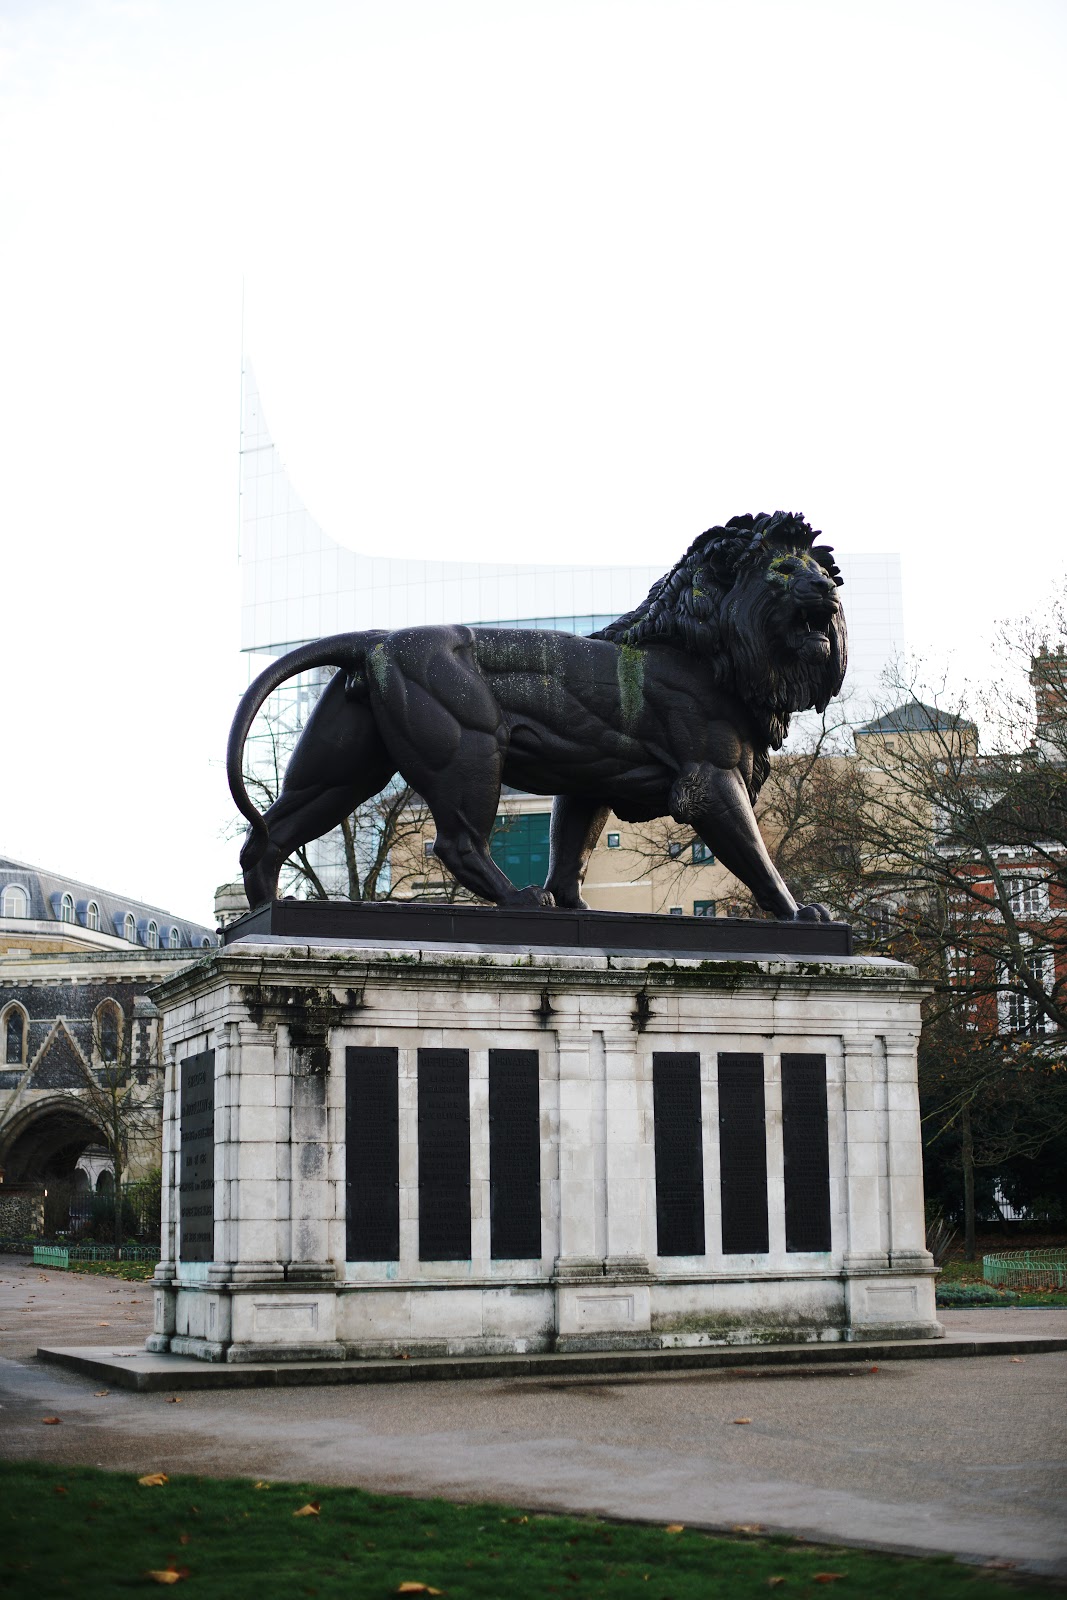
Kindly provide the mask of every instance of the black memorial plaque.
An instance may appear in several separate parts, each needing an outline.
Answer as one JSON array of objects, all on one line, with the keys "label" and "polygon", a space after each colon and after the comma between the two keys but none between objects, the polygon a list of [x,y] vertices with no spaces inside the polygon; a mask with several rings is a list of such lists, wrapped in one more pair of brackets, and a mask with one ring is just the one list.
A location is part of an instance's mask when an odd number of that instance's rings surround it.
[{"label": "black memorial plaque", "polygon": [[490,1231],[492,1259],[533,1259],[541,1256],[539,1068],[538,1051],[489,1050]]},{"label": "black memorial plaque", "polygon": [[418,1053],[418,1132],[419,1260],[467,1260],[471,1253],[470,1170],[470,1112],[468,1052],[464,1050],[420,1049]]},{"label": "black memorial plaque", "polygon": [[390,1261],[399,1259],[399,1142],[398,1051],[394,1048],[351,1048],[346,1048],[346,1175],[347,1227],[346,1258],[351,1261]]},{"label": "black memorial plaque", "polygon": [[763,1057],[759,1054],[719,1053],[718,1062],[720,1174],[722,1246],[723,1254],[763,1254],[769,1250],[764,1076]]},{"label": "black memorial plaque", "polygon": [[827,1252],[831,1247],[827,1097],[825,1056],[820,1054],[784,1054],[782,1058],[782,1088],[786,1251]]},{"label": "black memorial plaque", "polygon": [[208,1050],[180,1061],[180,1096],[179,1207],[180,1229],[179,1261],[187,1262],[211,1262],[214,1253],[214,1050]]},{"label": "black memorial plaque", "polygon": [[701,1255],[705,1252],[704,1187],[699,1054],[693,1053],[655,1053],[653,1059],[653,1082],[657,1248],[660,1256]]}]

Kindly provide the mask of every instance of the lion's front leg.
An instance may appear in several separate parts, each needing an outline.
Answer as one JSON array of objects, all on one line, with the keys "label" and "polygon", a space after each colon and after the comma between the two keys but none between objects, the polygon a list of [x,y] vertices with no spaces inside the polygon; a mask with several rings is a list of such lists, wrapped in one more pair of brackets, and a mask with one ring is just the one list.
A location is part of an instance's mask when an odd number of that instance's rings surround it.
[{"label": "lion's front leg", "polygon": [[799,907],[772,861],[758,826],[747,789],[739,769],[706,765],[687,767],[676,781],[670,796],[671,814],[677,821],[691,825],[724,865],[750,889],[761,908],[781,920],[830,920],[826,907]]}]

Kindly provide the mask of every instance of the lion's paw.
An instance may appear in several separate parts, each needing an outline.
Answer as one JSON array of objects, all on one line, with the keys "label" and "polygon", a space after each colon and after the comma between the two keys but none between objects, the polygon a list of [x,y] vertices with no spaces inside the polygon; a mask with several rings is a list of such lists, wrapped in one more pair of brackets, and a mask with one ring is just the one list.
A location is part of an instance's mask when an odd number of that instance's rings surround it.
[{"label": "lion's paw", "polygon": [[552,894],[543,888],[531,885],[516,891],[506,899],[502,904],[508,908],[549,908],[554,907],[556,903]]},{"label": "lion's paw", "polygon": [[828,907],[820,903],[798,906],[793,919],[797,921],[818,922],[831,922],[833,918]]}]

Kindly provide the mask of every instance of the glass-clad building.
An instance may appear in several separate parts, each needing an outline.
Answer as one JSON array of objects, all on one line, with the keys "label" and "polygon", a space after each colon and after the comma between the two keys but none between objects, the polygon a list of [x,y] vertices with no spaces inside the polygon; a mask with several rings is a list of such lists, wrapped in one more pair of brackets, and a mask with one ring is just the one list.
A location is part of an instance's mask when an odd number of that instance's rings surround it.
[{"label": "glass-clad building", "polygon": [[[635,606],[662,573],[662,567],[612,564],[557,565],[414,560],[361,553],[330,536],[313,520],[293,486],[268,428],[253,374],[244,370],[241,453],[241,649],[247,661],[249,682],[266,664],[297,645],[335,632],[453,622],[554,628],[589,633]],[[894,554],[854,554],[835,552],[844,576],[850,645],[850,720],[865,721],[885,667],[903,648],[900,558]],[[272,699],[249,744],[251,766],[263,775],[265,789],[256,802],[263,804],[326,677],[314,672],[286,686]],[[329,893],[344,893],[343,849],[338,835],[311,847],[315,870]],[[699,529],[679,530],[679,553]],[[708,517],[733,515],[738,508],[711,508]]]}]

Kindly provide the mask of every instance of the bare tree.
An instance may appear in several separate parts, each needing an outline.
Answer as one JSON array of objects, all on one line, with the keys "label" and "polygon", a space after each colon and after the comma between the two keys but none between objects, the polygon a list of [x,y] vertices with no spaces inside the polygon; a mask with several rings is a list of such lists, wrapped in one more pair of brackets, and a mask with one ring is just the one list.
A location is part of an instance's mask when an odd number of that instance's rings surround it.
[{"label": "bare tree", "polygon": [[1067,1130],[1067,749],[1067,629],[1061,604],[1045,624],[1019,623],[1001,629],[996,670],[988,682],[957,696],[915,674],[898,673],[887,686],[883,712],[855,732],[855,753],[844,757],[825,733],[775,760],[758,810],[774,861],[799,901],[823,901],[855,926],[861,946],[909,961],[931,984],[919,1054],[924,1136],[932,1159],[951,1147],[960,1172],[966,1252],[975,1253],[975,1169],[994,1170],[1019,1157],[1034,1158]]},{"label": "bare tree", "polygon": [[158,1149],[162,1122],[163,1098],[163,1067],[161,1038],[155,1026],[151,1031],[151,1056],[133,1061],[133,1020],[124,1014],[116,1001],[100,1008],[93,1020],[91,1059],[82,1096],[87,1116],[100,1130],[111,1161],[115,1250],[120,1249],[123,1238],[123,1177],[132,1154],[139,1145],[142,1152]]}]

